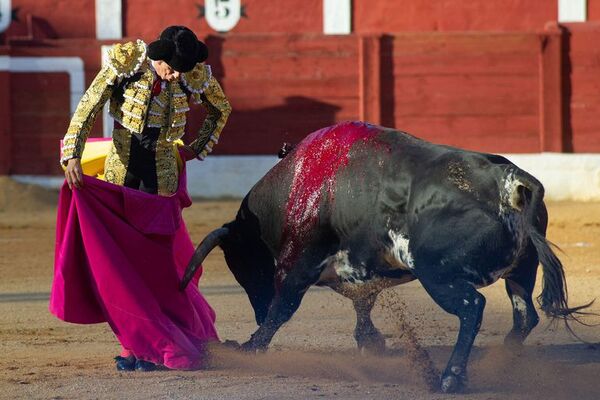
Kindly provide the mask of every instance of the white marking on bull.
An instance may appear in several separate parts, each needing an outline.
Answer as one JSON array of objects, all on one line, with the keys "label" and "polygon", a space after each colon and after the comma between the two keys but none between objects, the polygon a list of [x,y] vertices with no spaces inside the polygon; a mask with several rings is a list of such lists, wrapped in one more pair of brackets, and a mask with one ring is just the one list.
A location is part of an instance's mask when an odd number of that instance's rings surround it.
[{"label": "white marking on bull", "polygon": [[287,275],[286,271],[282,269],[278,269],[276,272],[276,276],[275,277],[276,281],[281,282],[283,282],[285,279]]},{"label": "white marking on bull", "polygon": [[442,379],[441,388],[443,392],[447,392],[451,387],[453,387],[455,378],[451,376],[446,376],[446,377]]},{"label": "white marking on bull", "polygon": [[354,266],[350,263],[348,250],[341,250],[336,253],[324,259],[319,265],[319,267],[324,267],[320,277],[319,282],[323,283],[331,280],[334,276],[343,281],[355,283],[362,283],[366,275],[366,269],[364,265]]},{"label": "white marking on bull", "polygon": [[526,234],[525,224],[526,224],[522,207],[519,197],[518,186],[528,186],[517,178],[514,171],[510,171],[504,178],[501,185],[500,194],[499,215],[504,225],[513,237],[514,242],[514,246],[511,257],[508,261],[509,266],[505,269],[493,273],[491,278],[492,282],[516,266],[526,247],[528,237]]},{"label": "white marking on bull", "polygon": [[389,250],[394,259],[405,267],[410,269],[414,269],[414,260],[412,255],[409,250],[409,239],[400,232],[395,232],[392,230],[388,231],[389,236],[392,241],[392,246]]},{"label": "white marking on bull", "polygon": [[516,177],[514,171],[510,171],[503,179],[503,181],[500,186],[501,186],[499,196],[500,194],[499,213],[504,214],[512,210],[522,211],[522,207],[519,203],[519,194],[517,188],[520,186],[527,186]]},{"label": "white marking on bull", "polygon": [[468,300],[467,299],[463,299],[463,304],[465,305],[469,305],[470,304]]},{"label": "white marking on bull", "polygon": [[521,313],[523,317],[525,317],[527,313],[527,304],[524,299],[517,295],[512,295],[512,299],[514,308],[520,313]]},{"label": "white marking on bull", "polygon": [[458,366],[452,366],[451,368],[451,372],[456,375],[458,375],[462,373],[462,368]]}]

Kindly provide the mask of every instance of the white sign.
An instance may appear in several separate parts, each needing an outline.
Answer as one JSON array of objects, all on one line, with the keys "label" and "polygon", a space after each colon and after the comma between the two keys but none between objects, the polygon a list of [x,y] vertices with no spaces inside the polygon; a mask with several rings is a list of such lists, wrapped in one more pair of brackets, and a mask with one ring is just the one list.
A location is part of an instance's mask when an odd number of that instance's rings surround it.
[{"label": "white sign", "polygon": [[351,19],[352,11],[351,0],[323,0],[323,29],[325,34],[335,34],[339,35],[351,33]]},{"label": "white sign", "polygon": [[587,0],[558,0],[558,22],[585,22],[587,18]]},{"label": "white sign", "polygon": [[0,33],[6,30],[11,23],[12,15],[11,0],[0,0]]},{"label": "white sign", "polygon": [[[103,137],[107,138],[112,137],[113,126],[114,124],[113,118],[109,115],[109,102],[107,101],[103,107],[102,121],[103,127]],[[106,66],[108,59],[108,52],[112,47],[112,45],[101,45],[101,63],[102,67]]]},{"label": "white sign", "polygon": [[217,32],[226,32],[234,28],[240,19],[241,15],[241,0],[205,0],[205,17],[209,26]]},{"label": "white sign", "polygon": [[96,35],[97,39],[122,39],[122,0],[96,0],[95,3],[96,29]]}]

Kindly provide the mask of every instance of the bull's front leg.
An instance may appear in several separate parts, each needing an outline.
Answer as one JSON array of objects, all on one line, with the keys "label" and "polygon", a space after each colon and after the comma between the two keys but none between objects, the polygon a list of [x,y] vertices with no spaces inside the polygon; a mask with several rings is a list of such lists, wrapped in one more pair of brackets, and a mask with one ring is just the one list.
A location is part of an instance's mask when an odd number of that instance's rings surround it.
[{"label": "bull's front leg", "polygon": [[427,279],[419,278],[427,291],[436,303],[446,311],[459,317],[460,327],[458,337],[452,354],[445,370],[441,378],[441,390],[446,393],[457,392],[463,388],[467,380],[467,363],[474,340],[480,328],[485,304],[485,297],[477,292],[472,285],[463,280],[453,281],[446,283],[433,283]]},{"label": "bull's front leg", "polygon": [[317,282],[323,267],[313,256],[311,259],[297,263],[283,279],[273,299],[266,317],[264,321],[259,327],[251,336],[250,340],[242,345],[242,349],[248,351],[265,351],[270,343],[274,335],[283,324],[288,321],[298,308],[304,295],[311,285]]}]

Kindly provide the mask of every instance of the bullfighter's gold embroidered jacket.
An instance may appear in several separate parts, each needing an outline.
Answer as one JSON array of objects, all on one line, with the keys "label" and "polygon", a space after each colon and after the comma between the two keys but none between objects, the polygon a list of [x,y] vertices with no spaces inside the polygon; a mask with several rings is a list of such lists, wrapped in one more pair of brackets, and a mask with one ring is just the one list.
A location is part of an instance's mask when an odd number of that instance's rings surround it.
[{"label": "bullfighter's gold embroidered jacket", "polygon": [[146,126],[161,129],[156,148],[156,169],[159,195],[170,195],[177,190],[178,173],[176,155],[177,148],[175,142],[183,136],[186,123],[186,113],[189,109],[188,98],[196,104],[203,104],[207,110],[207,116],[195,140],[189,145],[200,159],[204,158],[218,141],[221,132],[231,111],[230,105],[217,80],[212,76],[210,66],[198,63],[192,71],[182,74],[179,81],[163,82],[160,94],[152,97],[152,87],[156,75],[146,54],[146,45],[142,40],[114,45],[109,52],[107,65],[103,67],[83,96],[73,116],[63,142],[61,163],[65,164],[70,158],[81,158],[86,140],[98,113],[106,102],[110,99],[110,115],[122,126],[113,130],[112,146],[105,163],[105,179],[113,184],[124,185],[129,158],[129,152],[132,133],[142,133]]}]

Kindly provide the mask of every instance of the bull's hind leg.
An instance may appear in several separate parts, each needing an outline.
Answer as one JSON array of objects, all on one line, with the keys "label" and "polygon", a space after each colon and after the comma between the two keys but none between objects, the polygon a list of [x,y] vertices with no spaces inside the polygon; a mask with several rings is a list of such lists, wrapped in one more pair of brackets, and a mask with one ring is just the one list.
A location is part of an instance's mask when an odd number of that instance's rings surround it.
[{"label": "bull's hind leg", "polygon": [[371,318],[371,312],[381,289],[370,291],[356,289],[353,284],[344,283],[344,284],[331,286],[336,292],[352,300],[354,308],[356,312],[356,326],[354,332],[354,337],[360,350],[364,350],[375,353],[383,353],[385,350],[385,339],[378,329],[374,325]]},{"label": "bull's hind leg", "polygon": [[441,389],[445,392],[455,392],[463,388],[467,379],[467,363],[474,340],[479,330],[485,305],[485,297],[477,292],[471,284],[463,280],[458,280],[442,284],[418,277],[421,282],[434,301],[446,311],[457,316],[460,322],[460,328],[456,344],[453,352],[441,379]]},{"label": "bull's hind leg", "polygon": [[372,321],[371,313],[379,293],[384,289],[404,283],[415,279],[413,275],[409,273],[404,273],[394,278],[376,278],[366,282],[358,284],[354,284],[345,282],[340,284],[331,285],[331,288],[340,294],[352,300],[354,308],[356,312],[356,325],[354,333],[354,337],[360,350],[365,350],[374,353],[381,353],[385,352],[385,338],[375,326]]},{"label": "bull's hind leg", "polygon": [[385,350],[385,339],[378,329],[374,325],[371,318],[371,312],[379,293],[374,293],[365,297],[353,299],[353,303],[356,313],[357,319],[354,333],[354,337],[360,350],[366,350],[375,353],[383,353]]},{"label": "bull's hind leg", "polygon": [[538,324],[539,318],[532,300],[532,294],[535,283],[538,264],[538,259],[536,251],[530,243],[524,255],[519,262],[516,268],[511,271],[505,278],[505,282],[506,290],[511,301],[513,310],[513,328],[505,338],[505,344],[510,346],[521,345],[534,327]]},{"label": "bull's hind leg", "polygon": [[266,350],[276,332],[284,323],[288,321],[298,308],[304,295],[311,285],[317,281],[324,266],[319,261],[324,258],[324,252],[312,251],[314,249],[309,249],[304,253],[308,255],[297,262],[287,274],[281,283],[279,288],[274,297],[264,321],[252,335],[249,341],[243,344],[242,348],[247,351],[258,350]]}]

